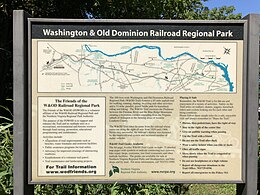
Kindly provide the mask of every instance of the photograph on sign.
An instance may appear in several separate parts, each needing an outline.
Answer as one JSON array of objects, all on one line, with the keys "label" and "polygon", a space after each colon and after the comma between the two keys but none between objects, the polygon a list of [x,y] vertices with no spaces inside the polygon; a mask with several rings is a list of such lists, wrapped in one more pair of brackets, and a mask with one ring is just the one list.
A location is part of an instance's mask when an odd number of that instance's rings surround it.
[{"label": "photograph on sign", "polygon": [[104,24],[94,23],[77,23],[72,25],[65,23],[32,23],[31,23],[31,118],[31,156],[32,182],[51,181],[114,182],[134,182],[215,181],[243,181],[242,140],[243,64],[244,56],[243,23],[199,24],[185,24],[164,23],[142,24],[130,23],[120,24],[109,22]]}]

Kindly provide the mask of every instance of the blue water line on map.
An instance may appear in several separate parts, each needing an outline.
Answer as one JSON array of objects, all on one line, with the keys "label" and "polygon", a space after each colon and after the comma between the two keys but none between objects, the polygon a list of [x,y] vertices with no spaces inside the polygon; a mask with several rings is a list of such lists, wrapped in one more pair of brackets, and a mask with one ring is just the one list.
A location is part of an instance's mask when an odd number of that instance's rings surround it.
[{"label": "blue water line on map", "polygon": [[202,63],[211,64],[212,64],[220,68],[224,73],[223,77],[225,78],[229,85],[229,91],[232,92],[233,92],[234,86],[233,87],[233,82],[231,82],[228,72],[228,65],[227,65],[223,63],[217,63],[213,60],[211,60],[207,62],[201,60],[196,57],[188,52],[186,52],[179,54],[179,55],[166,58],[163,57],[161,48],[158,46],[151,46],[145,45],[139,46],[135,46],[125,51],[119,53],[113,54],[107,54],[100,50],[93,50],[87,45],[85,45],[85,47],[86,51],[91,52],[95,52],[100,53],[108,57],[114,57],[127,54],[133,50],[138,49],[144,49],[142,48],[153,50],[158,50],[158,56],[162,59],[168,61],[176,59],[182,56],[187,55]]}]

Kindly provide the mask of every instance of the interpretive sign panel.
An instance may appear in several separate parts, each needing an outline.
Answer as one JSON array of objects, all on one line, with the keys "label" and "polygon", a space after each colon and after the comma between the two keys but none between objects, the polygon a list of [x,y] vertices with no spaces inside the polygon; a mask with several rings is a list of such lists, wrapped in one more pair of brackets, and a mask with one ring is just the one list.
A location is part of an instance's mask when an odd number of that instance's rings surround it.
[{"label": "interpretive sign panel", "polygon": [[126,182],[242,182],[244,175],[244,143],[243,139],[244,130],[243,103],[245,70],[244,65],[245,40],[244,21],[212,22],[208,23],[204,22],[140,21],[106,21],[98,22],[79,20],[73,23],[69,20],[57,21],[39,21],[32,19],[29,24],[31,60],[30,69],[31,80],[30,89],[31,158],[32,182],[53,181],[111,182],[119,181]]}]

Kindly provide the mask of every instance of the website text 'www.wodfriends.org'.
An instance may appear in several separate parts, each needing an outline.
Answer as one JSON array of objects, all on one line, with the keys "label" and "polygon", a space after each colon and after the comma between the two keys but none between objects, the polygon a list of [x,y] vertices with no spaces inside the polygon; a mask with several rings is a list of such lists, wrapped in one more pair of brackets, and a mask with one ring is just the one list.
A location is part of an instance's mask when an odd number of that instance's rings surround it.
[{"label": "website text 'www.wodfriends.org'", "polygon": [[58,171],[46,171],[47,174],[95,174],[98,172],[95,170],[62,170]]}]

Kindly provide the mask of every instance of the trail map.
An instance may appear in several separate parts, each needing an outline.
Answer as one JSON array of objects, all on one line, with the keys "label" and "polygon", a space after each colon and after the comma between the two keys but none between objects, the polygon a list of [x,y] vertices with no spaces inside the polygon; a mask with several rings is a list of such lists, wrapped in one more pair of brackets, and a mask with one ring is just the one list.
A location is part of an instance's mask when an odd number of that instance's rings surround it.
[{"label": "trail map", "polygon": [[79,41],[38,41],[38,92],[44,92],[48,91],[53,92],[116,92],[176,92],[227,93],[231,93],[236,92],[236,43],[228,42],[206,42],[202,43],[190,42],[158,41],[146,41],[142,42],[132,41],[91,41],[87,42]]}]

